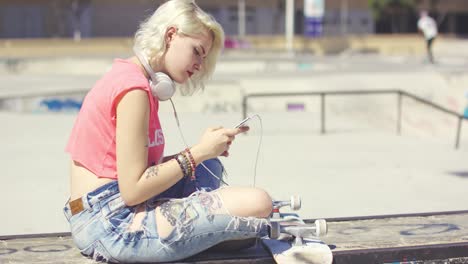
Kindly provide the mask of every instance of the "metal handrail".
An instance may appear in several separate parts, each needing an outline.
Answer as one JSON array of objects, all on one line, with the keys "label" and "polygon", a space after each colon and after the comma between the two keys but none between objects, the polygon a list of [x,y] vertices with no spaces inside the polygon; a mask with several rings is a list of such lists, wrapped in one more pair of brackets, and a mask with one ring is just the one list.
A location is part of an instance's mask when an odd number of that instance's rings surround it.
[{"label": "metal handrail", "polygon": [[326,122],[326,113],[325,108],[326,100],[326,96],[330,95],[358,95],[381,94],[397,94],[397,133],[401,134],[402,101],[403,97],[408,97],[416,101],[429,106],[435,109],[455,117],[458,119],[455,143],[455,149],[459,149],[459,144],[463,119],[464,120],[468,120],[468,118],[458,113],[443,107],[425,99],[405,91],[394,89],[387,90],[357,90],[337,91],[339,90],[331,91],[317,91],[295,92],[264,93],[255,93],[244,95],[242,101],[242,106],[243,118],[247,118],[247,101],[252,98],[259,97],[274,97],[297,96],[320,96],[321,134],[326,134],[325,124]]}]

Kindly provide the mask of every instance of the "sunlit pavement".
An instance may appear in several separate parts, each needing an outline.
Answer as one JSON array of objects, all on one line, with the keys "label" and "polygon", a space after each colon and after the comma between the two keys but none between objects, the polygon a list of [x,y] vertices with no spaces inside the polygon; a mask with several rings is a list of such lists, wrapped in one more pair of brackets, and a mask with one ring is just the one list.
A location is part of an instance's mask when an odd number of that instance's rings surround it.
[{"label": "sunlit pavement", "polygon": [[[328,134],[320,135],[318,103],[304,98],[294,99],[284,98],[250,104],[249,113],[258,113],[262,118],[262,127],[256,118],[251,123],[252,129],[249,134],[237,138],[232,147],[230,158],[223,160],[229,175],[228,181],[233,185],[254,185],[264,188],[275,198],[286,199],[293,194],[303,196],[302,216],[311,218],[459,210],[467,209],[466,187],[468,183],[468,167],[466,161],[468,149],[468,122],[465,123],[459,150],[454,149],[455,126],[452,118],[413,106],[412,102],[403,123],[403,135],[395,134],[395,98],[363,98],[341,99],[330,103]],[[205,95],[197,95],[191,98],[175,98],[183,132],[189,144],[194,145],[206,126],[215,125],[232,126],[242,118],[240,104],[243,94],[253,92],[360,89],[400,89],[407,90],[460,113],[467,102],[463,95],[468,88],[467,55],[458,56],[448,48],[444,57],[441,52],[436,65],[427,64],[422,56],[385,56],[370,54],[347,53],[327,57],[304,56],[291,60],[277,60],[267,63],[261,59],[237,60],[230,56],[221,62],[211,84],[207,85]],[[68,196],[67,157],[63,150],[76,113],[72,111],[52,113],[46,109],[34,109],[34,101],[28,101],[21,111],[4,111],[0,113],[2,128],[0,132],[0,158],[3,171],[0,185],[1,211],[15,214],[1,219],[0,235],[60,232],[69,231],[61,210]],[[42,68],[46,64],[15,73],[2,72],[0,92],[3,96],[41,92],[72,91],[85,92],[99,76],[89,67],[68,75],[63,68]],[[183,148],[170,106],[162,103],[161,112],[167,146],[167,155]],[[287,102],[303,103],[305,108],[303,112],[287,112],[285,106]],[[93,63],[95,72],[104,72],[106,63]],[[256,157],[261,131],[263,131],[258,163]],[[225,103],[216,107],[216,100]]]}]

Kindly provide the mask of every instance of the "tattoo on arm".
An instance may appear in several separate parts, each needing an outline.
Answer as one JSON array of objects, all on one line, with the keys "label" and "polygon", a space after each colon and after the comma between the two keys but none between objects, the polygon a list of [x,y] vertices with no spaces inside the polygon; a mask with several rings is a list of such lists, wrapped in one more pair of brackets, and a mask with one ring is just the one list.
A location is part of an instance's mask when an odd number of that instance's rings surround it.
[{"label": "tattoo on arm", "polygon": [[147,169],[145,173],[146,175],[146,179],[147,179],[158,176],[159,172],[159,165],[157,166],[152,166]]}]

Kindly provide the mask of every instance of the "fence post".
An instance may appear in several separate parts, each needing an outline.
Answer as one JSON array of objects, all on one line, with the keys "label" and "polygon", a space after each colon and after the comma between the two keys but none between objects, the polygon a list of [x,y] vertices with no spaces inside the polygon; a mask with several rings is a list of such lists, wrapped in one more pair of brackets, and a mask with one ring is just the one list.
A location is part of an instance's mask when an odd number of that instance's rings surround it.
[{"label": "fence post", "polygon": [[247,116],[247,99],[248,95],[244,95],[242,101],[242,102],[243,118],[241,119],[245,119]]},{"label": "fence post", "polygon": [[459,144],[461,128],[462,124],[463,118],[464,117],[460,116],[458,118],[458,123],[457,132],[456,136],[455,149],[458,149],[459,148]]}]

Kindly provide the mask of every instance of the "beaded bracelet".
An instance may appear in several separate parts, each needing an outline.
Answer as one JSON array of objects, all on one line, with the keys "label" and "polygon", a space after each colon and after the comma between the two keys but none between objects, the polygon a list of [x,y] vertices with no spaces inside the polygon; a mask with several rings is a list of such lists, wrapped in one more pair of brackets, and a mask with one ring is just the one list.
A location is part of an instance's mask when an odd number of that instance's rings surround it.
[{"label": "beaded bracelet", "polygon": [[196,164],[191,152],[189,148],[186,148],[185,151],[186,155],[188,156],[191,168],[192,169],[191,178],[193,181],[195,178],[195,174]]},{"label": "beaded bracelet", "polygon": [[184,161],[185,167],[186,165],[187,172],[186,176],[191,178],[192,179],[193,179],[192,175],[193,171],[193,168],[192,167],[189,159],[184,152],[181,152],[180,154],[182,157]]},{"label": "beaded bracelet", "polygon": [[175,159],[178,163],[180,167],[184,177],[186,177],[188,174],[188,165],[186,161],[184,156],[180,154],[178,155],[177,155]]}]

